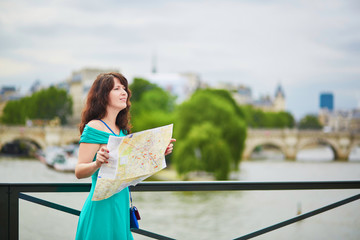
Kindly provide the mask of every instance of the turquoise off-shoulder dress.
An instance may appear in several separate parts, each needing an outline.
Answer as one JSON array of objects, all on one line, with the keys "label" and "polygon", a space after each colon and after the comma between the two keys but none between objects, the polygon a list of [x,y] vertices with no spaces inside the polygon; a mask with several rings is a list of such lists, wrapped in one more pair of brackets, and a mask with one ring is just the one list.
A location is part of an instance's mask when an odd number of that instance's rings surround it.
[{"label": "turquoise off-shoulder dress", "polygon": [[[92,184],[90,192],[85,202],[79,217],[76,236],[76,240],[126,240],[133,239],[130,229],[129,202],[129,190],[127,188],[107,199],[99,201],[91,201],[97,181],[98,171],[96,171],[92,176]],[[113,134],[98,130],[86,125],[80,139],[80,143],[84,143],[107,144],[110,135]],[[121,131],[120,136],[125,136]],[[96,155],[93,160],[94,161],[96,159]]]}]

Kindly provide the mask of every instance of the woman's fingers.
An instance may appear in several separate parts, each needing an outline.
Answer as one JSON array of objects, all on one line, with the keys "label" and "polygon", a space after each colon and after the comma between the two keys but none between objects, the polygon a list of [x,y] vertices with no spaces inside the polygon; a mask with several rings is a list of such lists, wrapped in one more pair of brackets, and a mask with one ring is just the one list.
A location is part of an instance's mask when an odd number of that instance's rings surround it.
[{"label": "woman's fingers", "polygon": [[98,150],[97,154],[96,163],[99,168],[102,164],[107,163],[108,163],[109,156],[109,152],[107,148],[106,147],[102,147]]},{"label": "woman's fingers", "polygon": [[172,153],[172,149],[167,149],[165,153],[165,155],[168,155]]},{"label": "woman's fingers", "polygon": [[169,144],[165,152],[165,155],[168,155],[172,153],[173,149],[173,143],[171,142],[176,142],[176,139],[171,139]]}]

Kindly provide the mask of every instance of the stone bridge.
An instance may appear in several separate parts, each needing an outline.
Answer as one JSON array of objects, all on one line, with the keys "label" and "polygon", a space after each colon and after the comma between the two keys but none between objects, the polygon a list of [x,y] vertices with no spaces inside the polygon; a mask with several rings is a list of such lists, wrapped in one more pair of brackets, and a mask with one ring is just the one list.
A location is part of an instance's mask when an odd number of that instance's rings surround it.
[{"label": "stone bridge", "polygon": [[243,155],[243,159],[248,159],[257,146],[271,145],[279,149],[284,155],[286,159],[295,159],[298,152],[307,147],[321,145],[326,145],[330,147],[334,154],[334,159],[339,160],[347,160],[352,149],[360,145],[360,133],[340,132],[328,132],[309,130],[287,129],[282,130],[278,129],[277,130],[271,129],[249,129],[247,133],[246,146]]},{"label": "stone bridge", "polygon": [[29,141],[33,143],[42,149],[44,149],[49,146],[60,146],[70,144],[79,141],[80,137],[79,130],[74,127],[60,127],[62,126],[52,127],[48,126],[42,127],[8,126],[0,125],[0,148],[5,144],[12,141],[17,140],[25,140]]},{"label": "stone bridge", "polygon": [[[307,147],[317,145],[328,145],[332,150],[336,160],[345,160],[349,157],[351,150],[355,147],[360,145],[360,133],[338,132],[332,132],[326,133],[322,131],[309,131],[293,129],[276,130],[272,129],[248,129],[246,143],[243,158],[248,159],[256,147],[270,145],[279,149],[284,155],[286,159],[295,159],[298,152]],[[49,146],[60,146],[78,142],[80,137],[78,128],[74,127],[60,127],[62,126],[52,127],[48,126],[44,127],[31,127],[9,126],[0,125],[0,148],[5,144],[19,139],[29,141],[43,149]]]}]

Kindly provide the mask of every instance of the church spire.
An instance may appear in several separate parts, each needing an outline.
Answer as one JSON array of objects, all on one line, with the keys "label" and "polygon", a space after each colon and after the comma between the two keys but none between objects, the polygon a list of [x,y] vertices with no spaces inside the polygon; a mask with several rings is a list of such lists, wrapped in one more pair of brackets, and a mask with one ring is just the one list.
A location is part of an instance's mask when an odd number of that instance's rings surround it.
[{"label": "church spire", "polygon": [[152,73],[155,74],[157,73],[157,65],[156,67],[157,63],[156,52],[155,50],[152,57]]},{"label": "church spire", "polygon": [[285,96],[283,88],[282,88],[281,84],[278,84],[278,86],[275,93],[275,98],[280,97],[285,98]]}]

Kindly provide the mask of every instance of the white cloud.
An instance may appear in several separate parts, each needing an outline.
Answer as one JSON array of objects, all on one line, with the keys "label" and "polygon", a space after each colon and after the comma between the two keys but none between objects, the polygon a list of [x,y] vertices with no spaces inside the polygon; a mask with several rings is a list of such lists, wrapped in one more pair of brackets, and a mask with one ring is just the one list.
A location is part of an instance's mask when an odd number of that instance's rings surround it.
[{"label": "white cloud", "polygon": [[[19,49],[16,49],[14,52],[16,55],[22,58],[29,59],[29,61],[33,61],[41,63],[51,64],[56,65],[56,64],[65,65],[70,64],[68,65],[73,65],[77,64],[77,62],[73,60],[71,52],[65,49],[36,49],[23,48]],[[38,70],[41,71],[41,69]]]},{"label": "white cloud", "polygon": [[13,70],[8,72],[15,79],[21,72],[36,71],[36,76],[50,76],[49,71],[60,78],[83,66],[118,67],[125,72],[142,73],[151,70],[151,55],[156,51],[159,72],[181,72],[190,71],[197,72],[209,81],[232,81],[248,84],[258,93],[272,93],[279,82],[283,84],[290,98],[293,91],[316,82],[318,87],[342,80],[344,89],[352,88],[346,78],[350,76],[359,78],[360,29],[359,8],[356,2],[337,0],[325,1],[199,1],[148,1],[133,2],[108,0],[104,2],[94,1],[18,1],[2,0],[0,4],[0,35],[2,42],[0,49],[0,56],[3,62],[22,62],[17,72]]},{"label": "white cloud", "polygon": [[0,77],[4,77],[5,78],[14,75],[19,74],[19,72],[24,73],[30,72],[31,71],[35,68],[32,64],[15,60],[0,58],[0,66],[1,70],[0,73]]}]

